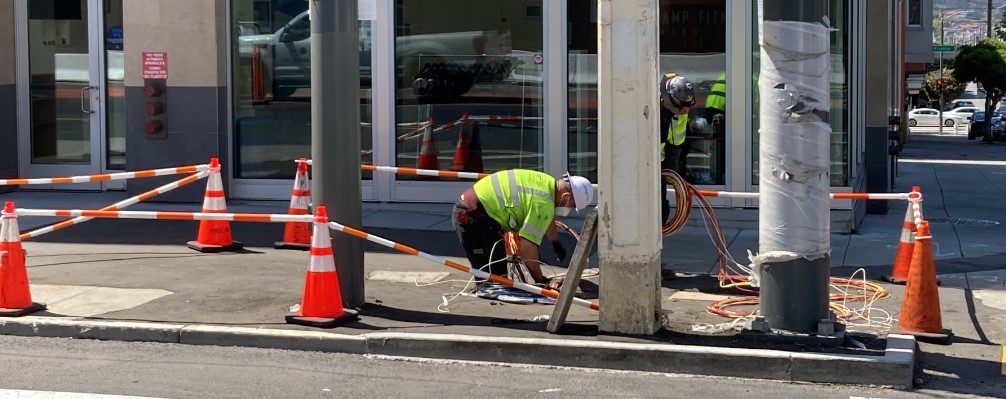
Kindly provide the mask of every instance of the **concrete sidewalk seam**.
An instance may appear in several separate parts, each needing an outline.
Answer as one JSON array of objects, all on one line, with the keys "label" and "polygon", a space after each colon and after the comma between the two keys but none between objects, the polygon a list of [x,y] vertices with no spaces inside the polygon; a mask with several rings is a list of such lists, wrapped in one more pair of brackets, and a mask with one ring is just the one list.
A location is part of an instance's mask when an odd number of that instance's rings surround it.
[{"label": "concrete sidewalk seam", "polygon": [[911,388],[913,379],[915,340],[910,336],[890,334],[884,356],[845,355],[734,348],[533,338],[494,337],[448,334],[380,332],[350,335],[324,331],[312,331],[208,325],[96,320],[28,316],[14,319],[0,319],[0,334],[6,335],[168,343],[194,345],[235,346],[277,349],[491,362],[716,376],[824,383],[836,383],[893,387],[901,389]]}]

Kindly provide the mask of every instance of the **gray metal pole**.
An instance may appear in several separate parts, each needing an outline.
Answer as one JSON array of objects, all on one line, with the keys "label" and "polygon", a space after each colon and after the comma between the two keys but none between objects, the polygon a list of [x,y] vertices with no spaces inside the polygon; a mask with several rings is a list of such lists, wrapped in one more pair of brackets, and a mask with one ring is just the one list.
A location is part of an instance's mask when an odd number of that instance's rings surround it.
[{"label": "gray metal pole", "polygon": [[820,321],[830,318],[828,291],[830,243],[830,88],[830,27],[822,25],[828,9],[827,0],[765,0],[760,75],[760,100],[759,247],[760,252],[755,263],[760,279],[761,312],[772,329],[806,334],[819,332]]},{"label": "gray metal pole", "polygon": [[[311,45],[312,179],[312,197],[314,205],[325,205],[332,220],[353,228],[362,228],[362,211],[360,155],[359,88],[359,44],[357,0],[311,0]],[[333,244],[343,304],[346,308],[359,308],[365,303],[364,290],[364,269],[362,248],[359,240],[344,234],[333,234]]]}]

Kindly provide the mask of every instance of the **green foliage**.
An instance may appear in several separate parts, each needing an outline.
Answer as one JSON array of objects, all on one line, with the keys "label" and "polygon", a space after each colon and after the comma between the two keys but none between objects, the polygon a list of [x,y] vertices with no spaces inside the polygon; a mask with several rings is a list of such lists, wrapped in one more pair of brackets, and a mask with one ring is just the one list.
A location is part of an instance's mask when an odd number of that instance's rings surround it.
[{"label": "green foliage", "polygon": [[1006,42],[998,39],[986,39],[974,45],[966,45],[961,47],[955,61],[955,68],[952,73],[954,78],[958,81],[963,82],[975,81],[981,84],[986,92],[987,97],[994,103],[999,101],[1006,92]]},{"label": "green foliage", "polygon": [[[996,38],[983,40],[975,45],[966,45],[961,47],[956,57],[954,73],[955,79],[963,82],[974,81],[980,84],[986,95],[986,112],[991,111],[993,106],[999,103],[1006,92],[1006,42]],[[986,135],[986,141],[990,141],[990,135]]]},{"label": "green foliage", "polygon": [[994,33],[996,37],[1000,40],[1006,40],[1006,8],[1004,8],[1001,15],[999,20],[993,28]]},{"label": "green foliage", "polygon": [[[954,70],[945,68],[943,71],[943,99],[947,102],[957,99],[966,89],[967,85],[967,81],[960,81],[954,78]],[[940,77],[940,70],[928,72],[925,78],[923,85],[923,91],[924,95],[929,101],[933,108],[938,108],[940,95],[937,90],[937,81]]]}]

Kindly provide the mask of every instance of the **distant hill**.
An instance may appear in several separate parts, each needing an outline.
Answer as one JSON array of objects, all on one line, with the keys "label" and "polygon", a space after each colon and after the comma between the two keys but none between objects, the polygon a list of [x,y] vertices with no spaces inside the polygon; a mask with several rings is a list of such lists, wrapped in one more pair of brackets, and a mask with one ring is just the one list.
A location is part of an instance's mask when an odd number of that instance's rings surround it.
[{"label": "distant hill", "polygon": [[[933,0],[934,5],[934,9],[949,9],[972,10],[981,9],[983,10],[987,8],[987,1],[979,0]],[[1001,6],[1006,3],[1006,0],[992,0],[993,7]]]}]

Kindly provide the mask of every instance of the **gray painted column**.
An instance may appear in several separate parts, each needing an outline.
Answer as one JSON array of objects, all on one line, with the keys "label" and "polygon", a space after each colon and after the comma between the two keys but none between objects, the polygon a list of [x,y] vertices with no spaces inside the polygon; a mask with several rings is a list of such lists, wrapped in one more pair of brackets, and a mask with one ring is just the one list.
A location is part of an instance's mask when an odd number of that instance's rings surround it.
[{"label": "gray painted column", "polygon": [[657,93],[658,71],[656,0],[621,1],[615,0],[600,0],[598,4],[599,29],[598,44],[598,123],[599,215],[598,240],[600,267],[600,328],[605,331],[629,334],[653,334],[660,326],[656,313],[660,306],[659,285],[661,238],[658,198],[659,144],[656,133],[659,129]]},{"label": "gray painted column", "polygon": [[[358,229],[362,229],[362,216],[359,99],[359,56],[346,56],[359,53],[359,44],[357,0],[311,0],[311,105],[313,177],[312,197],[314,205],[327,205],[330,220]],[[345,234],[333,234],[333,246],[344,308],[359,308],[365,303],[363,253],[359,240]]]},{"label": "gray painted column", "polygon": [[[13,0],[0,0],[0,54],[8,55],[0,58],[0,143],[4,143],[0,147],[0,178],[11,178],[18,177],[17,105],[16,90],[16,62],[15,51],[16,39],[14,31],[15,21],[14,4]],[[15,190],[17,186],[0,186],[0,192],[6,192]]]},{"label": "gray painted column", "polygon": [[[167,1],[136,1],[126,0],[121,3],[123,8],[125,88],[124,112],[126,133],[126,170],[138,170],[207,163],[212,156],[218,156],[226,171],[235,169],[232,149],[228,140],[227,60],[230,56],[227,51],[229,17],[226,11],[227,2],[216,0],[188,0],[183,3]],[[165,91],[166,99],[167,136],[163,139],[149,138],[144,132],[146,96],[143,91],[142,56],[144,52],[167,52],[168,76]],[[156,201],[200,202],[204,195],[205,184],[192,184],[157,197]],[[177,175],[130,180],[127,184],[128,194],[135,195],[178,179]],[[221,172],[226,187],[231,173]]]},{"label": "gray painted column", "polygon": [[[893,115],[890,105],[890,80],[888,70],[883,68],[865,68],[865,113],[866,119],[865,162],[867,183],[866,187],[868,192],[889,192],[891,188],[890,157],[888,153],[888,115]],[[890,65],[892,51],[890,40],[880,40],[880,38],[888,39],[888,29],[890,5],[883,2],[866,2],[866,37],[878,39],[865,41],[866,65]],[[866,204],[867,213],[886,214],[890,205],[890,201],[869,200]]]},{"label": "gray painted column", "polygon": [[761,312],[771,328],[800,333],[817,333],[820,320],[829,318],[828,286],[830,246],[830,128],[828,115],[830,108],[830,31],[823,23],[828,2],[824,0],[765,0],[759,86],[760,103],[759,222],[759,255],[754,259],[755,273],[760,279]]}]

